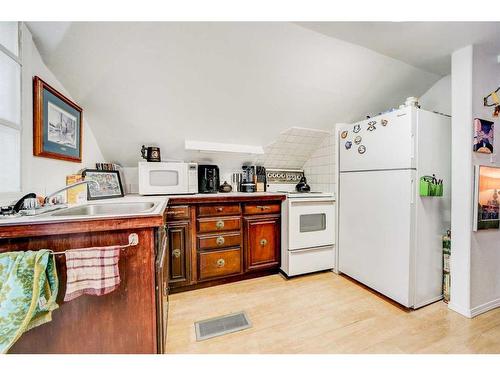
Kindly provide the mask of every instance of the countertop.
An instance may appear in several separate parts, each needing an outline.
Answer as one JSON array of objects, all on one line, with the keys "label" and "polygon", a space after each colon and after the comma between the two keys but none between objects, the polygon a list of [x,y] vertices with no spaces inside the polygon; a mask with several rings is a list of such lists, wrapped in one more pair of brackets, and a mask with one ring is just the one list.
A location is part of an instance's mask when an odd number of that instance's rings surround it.
[{"label": "countertop", "polygon": [[40,224],[97,220],[101,220],[121,218],[154,217],[162,216],[169,200],[175,200],[176,203],[185,202],[216,202],[227,199],[235,198],[241,200],[263,199],[270,196],[274,198],[283,200],[287,197],[282,193],[265,192],[253,193],[231,192],[233,193],[197,194],[181,195],[143,196],[135,194],[130,194],[123,197],[117,198],[89,201],[80,205],[73,205],[68,208],[78,207],[82,205],[127,203],[142,202],[152,202],[156,204],[152,210],[145,212],[126,214],[106,214],[98,215],[52,216],[51,214],[57,212],[61,212],[65,209],[44,213],[36,216],[23,216],[4,218],[0,218],[0,227],[4,226],[21,225]]},{"label": "countertop", "polygon": [[60,222],[71,222],[87,220],[98,220],[120,218],[147,217],[156,217],[162,215],[168,203],[168,198],[161,196],[152,196],[126,195],[125,197],[88,201],[84,204],[68,206],[68,208],[78,207],[83,205],[102,204],[130,203],[143,202],[153,202],[155,205],[152,210],[145,212],[126,214],[127,215],[119,214],[106,214],[98,215],[52,216],[51,214],[58,212],[62,212],[64,209],[49,212],[34,216],[20,216],[12,218],[0,218],[0,227],[3,226],[29,224],[55,223]]}]

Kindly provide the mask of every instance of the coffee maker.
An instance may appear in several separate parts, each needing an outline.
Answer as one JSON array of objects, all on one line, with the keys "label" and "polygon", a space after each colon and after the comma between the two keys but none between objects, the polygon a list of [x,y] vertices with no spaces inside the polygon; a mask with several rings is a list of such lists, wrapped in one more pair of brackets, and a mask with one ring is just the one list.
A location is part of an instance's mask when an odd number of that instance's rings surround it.
[{"label": "coffee maker", "polygon": [[240,184],[240,191],[243,192],[255,192],[256,190],[256,181],[255,166],[242,166],[243,171],[242,180]]},{"label": "coffee maker", "polygon": [[220,183],[219,174],[219,170],[218,166],[214,165],[198,165],[198,189],[199,193],[217,193]]}]

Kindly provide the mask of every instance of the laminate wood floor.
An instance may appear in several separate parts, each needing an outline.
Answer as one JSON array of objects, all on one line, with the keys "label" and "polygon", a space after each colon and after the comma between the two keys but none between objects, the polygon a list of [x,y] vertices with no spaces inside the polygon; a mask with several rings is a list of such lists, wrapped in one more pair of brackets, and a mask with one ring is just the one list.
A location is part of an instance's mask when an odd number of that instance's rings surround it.
[{"label": "laminate wood floor", "polygon": [[[471,319],[466,318],[448,309],[446,304],[438,302],[415,311],[405,310],[345,277],[329,272],[324,272],[286,280],[280,275],[275,275],[171,295],[169,307],[167,339],[167,353],[402,353],[500,353],[500,308]],[[198,342],[195,337],[194,322],[235,312],[246,311],[253,325],[250,329]]]}]

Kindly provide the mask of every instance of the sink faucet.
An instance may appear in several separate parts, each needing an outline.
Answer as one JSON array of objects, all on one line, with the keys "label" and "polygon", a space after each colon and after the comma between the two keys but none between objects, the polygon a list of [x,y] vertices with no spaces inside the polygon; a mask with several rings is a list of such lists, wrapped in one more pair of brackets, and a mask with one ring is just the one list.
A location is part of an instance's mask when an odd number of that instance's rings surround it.
[{"label": "sink faucet", "polygon": [[94,184],[96,188],[99,188],[99,183],[93,180],[85,180],[83,181],[77,182],[73,184],[65,186],[64,188],[60,189],[53,193],[46,196],[44,200],[44,205],[51,205],[50,200],[51,198],[60,194],[63,192],[68,190],[74,187],[85,184],[90,184],[90,183]]}]

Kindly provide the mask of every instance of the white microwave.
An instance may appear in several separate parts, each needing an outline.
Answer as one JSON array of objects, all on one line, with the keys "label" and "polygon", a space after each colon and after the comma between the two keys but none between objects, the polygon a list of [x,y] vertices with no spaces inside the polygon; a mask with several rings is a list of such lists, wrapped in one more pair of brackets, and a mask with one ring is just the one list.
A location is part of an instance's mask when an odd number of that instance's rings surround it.
[{"label": "white microwave", "polygon": [[138,166],[139,194],[144,195],[190,194],[194,194],[198,192],[198,167],[196,163],[172,162],[139,162]]}]

